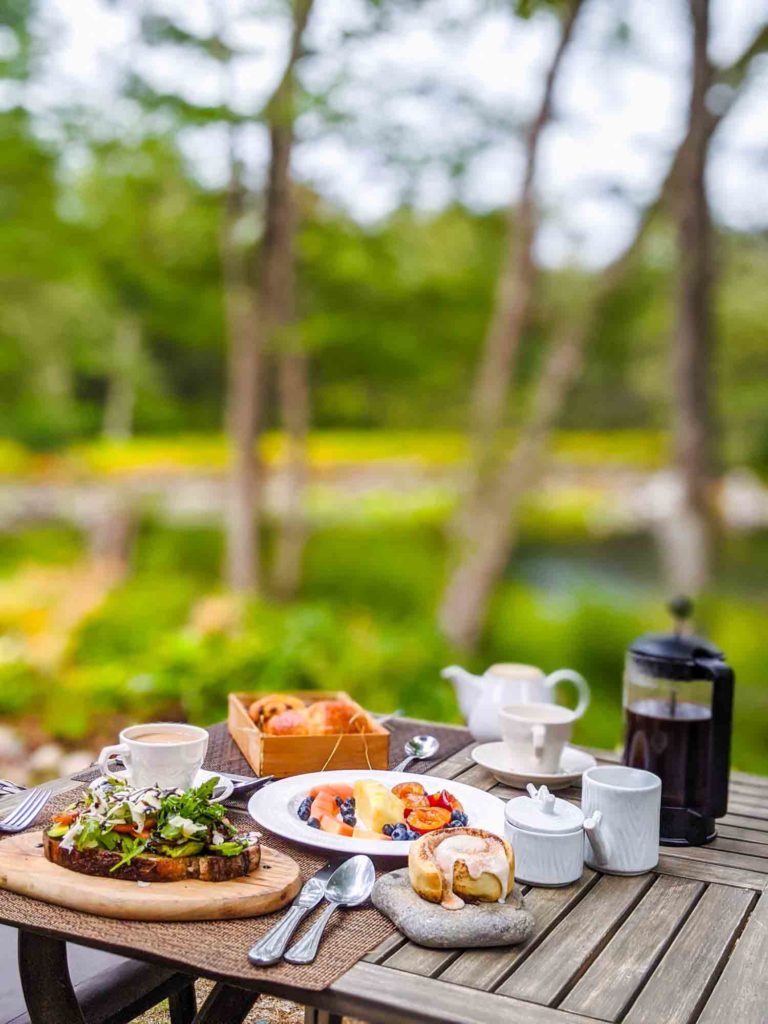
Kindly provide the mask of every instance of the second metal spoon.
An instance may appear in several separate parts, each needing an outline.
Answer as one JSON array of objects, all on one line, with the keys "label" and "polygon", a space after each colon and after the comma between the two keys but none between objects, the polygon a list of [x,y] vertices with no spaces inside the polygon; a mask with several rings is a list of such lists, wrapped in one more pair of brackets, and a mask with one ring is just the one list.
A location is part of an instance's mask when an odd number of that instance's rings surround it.
[{"label": "second metal spoon", "polygon": [[375,880],[375,871],[373,863],[369,857],[362,855],[357,855],[350,858],[340,865],[327,882],[325,890],[325,898],[328,903],[319,918],[303,936],[287,950],[283,957],[286,961],[295,964],[309,964],[315,959],[326,924],[336,909],[341,906],[352,907],[365,902],[370,896]]},{"label": "second metal spoon", "polygon": [[433,758],[439,750],[440,744],[436,737],[429,735],[417,735],[408,740],[403,747],[407,757],[392,770],[399,772],[404,771],[409,764],[414,760],[424,760]]}]

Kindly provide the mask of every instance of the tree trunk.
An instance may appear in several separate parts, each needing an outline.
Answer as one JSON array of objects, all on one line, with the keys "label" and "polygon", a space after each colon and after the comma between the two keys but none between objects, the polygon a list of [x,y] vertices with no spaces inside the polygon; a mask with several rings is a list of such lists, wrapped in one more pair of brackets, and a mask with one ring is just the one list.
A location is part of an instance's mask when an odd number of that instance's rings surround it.
[{"label": "tree trunk", "polygon": [[126,313],[119,317],[116,325],[112,363],[104,411],[103,426],[103,433],[106,438],[120,441],[127,440],[132,434],[134,413],[136,398],[136,380],[141,349],[142,333],[141,322],[134,314]]},{"label": "tree trunk", "polygon": [[284,495],[278,529],[272,588],[281,599],[293,597],[300,584],[306,529],[304,510],[304,495],[308,473],[306,448],[310,414],[308,364],[296,327],[295,239],[296,217],[290,166],[294,139],[296,66],[302,51],[302,41],[314,0],[294,0],[291,46],[283,77],[267,109],[270,132],[270,156],[260,294],[261,309],[270,343],[278,362],[278,396],[282,423],[287,436],[287,457],[283,479]]},{"label": "tree trunk", "polygon": [[[541,473],[549,439],[583,360],[583,354],[600,307],[624,279],[656,213],[674,194],[679,182],[685,180],[687,155],[691,145],[691,135],[700,128],[691,123],[671,162],[655,202],[642,213],[633,240],[625,250],[603,273],[582,319],[555,339],[536,391],[530,417],[523,427],[511,460],[500,467],[485,491],[484,501],[477,504],[473,526],[462,537],[461,557],[445,588],[438,615],[443,634],[456,646],[471,648],[477,641],[484,623],[490,594],[504,571],[517,536],[517,520],[522,499]],[[729,84],[733,90],[731,102],[716,113],[706,110],[703,117],[705,139],[707,144],[732,106],[738,90],[749,74],[753,59],[761,54],[768,44],[767,32],[761,30],[743,54],[728,67],[719,69],[717,78]]]},{"label": "tree trunk", "polygon": [[[469,621],[475,616],[480,622],[484,617],[484,608],[475,607],[475,594],[489,592],[497,561],[490,551],[497,552],[500,546],[499,531],[508,518],[491,498],[502,469],[499,447],[506,408],[523,333],[530,312],[537,275],[533,252],[538,215],[535,193],[535,177],[541,138],[551,118],[553,97],[558,75],[573,34],[581,0],[571,0],[564,17],[560,38],[547,73],[539,108],[527,134],[524,177],[519,201],[510,215],[507,233],[507,254],[498,279],[495,303],[472,396],[472,444],[468,483],[457,521],[457,567],[446,588],[439,613],[439,622],[446,635],[456,643],[466,645],[474,631]],[[461,595],[469,577],[475,582],[466,588],[466,599]]]},{"label": "tree trunk", "polygon": [[259,484],[262,477],[257,447],[261,415],[262,339],[247,270],[247,257],[236,236],[237,226],[243,213],[244,197],[240,168],[234,153],[234,140],[230,134],[230,180],[226,197],[220,241],[228,351],[227,425],[232,453],[228,495],[225,513],[225,576],[229,588],[238,593],[258,592],[261,584],[258,526],[260,518]]},{"label": "tree trunk", "polygon": [[706,192],[705,173],[710,136],[706,100],[713,76],[708,53],[709,0],[688,0],[692,25],[693,67],[687,143],[681,155],[680,173],[671,200],[677,232],[679,258],[676,297],[676,320],[673,341],[674,417],[674,462],[681,484],[681,507],[671,527],[668,563],[669,582],[674,590],[697,593],[706,587],[711,578],[716,522],[714,494],[715,430],[711,392],[713,349],[712,287],[713,283],[712,228]]},{"label": "tree trunk", "polygon": [[304,499],[308,477],[307,439],[309,430],[310,411],[308,367],[306,353],[302,351],[281,353],[278,369],[281,411],[287,439],[287,449],[284,476],[284,497],[275,560],[273,584],[276,595],[282,599],[290,599],[298,591],[302,575],[303,556],[307,533]]},{"label": "tree trunk", "polygon": [[95,512],[89,531],[89,554],[92,562],[116,580],[127,574],[137,530],[137,517],[129,489],[118,484],[102,492],[101,500],[95,503]]},{"label": "tree trunk", "polygon": [[[302,54],[302,41],[313,0],[294,0],[291,44],[283,75],[265,109],[270,139],[270,154],[265,206],[265,223],[258,288],[257,312],[253,308],[245,263],[236,247],[231,230],[241,213],[242,195],[238,176],[233,176],[223,251],[227,280],[227,317],[231,342],[229,427],[235,453],[228,510],[227,578],[232,589],[243,592],[258,590],[261,580],[257,530],[259,514],[257,495],[261,471],[256,450],[261,409],[261,382],[264,351],[287,337],[295,317],[294,214],[289,162],[293,143],[295,67]],[[307,421],[306,400],[303,414],[291,418],[290,424]],[[293,440],[298,444],[301,438],[298,433]]]},{"label": "tree trunk", "polygon": [[523,182],[519,202],[511,211],[507,230],[506,257],[497,283],[495,304],[485,340],[483,354],[473,391],[471,416],[473,429],[475,473],[482,476],[488,461],[492,461],[494,448],[505,417],[505,410],[523,334],[529,316],[537,274],[533,253],[538,214],[535,193],[535,177],[541,138],[551,118],[554,91],[563,60],[572,38],[581,0],[571,0],[564,17],[560,38],[547,74],[539,109],[527,133]]},{"label": "tree trunk", "polygon": [[469,649],[476,645],[484,622],[490,593],[503,573],[517,536],[521,502],[538,477],[550,435],[570,389],[578,375],[588,331],[587,325],[583,323],[562,333],[552,346],[537,386],[531,415],[520,436],[511,459],[499,472],[478,511],[471,545],[466,548],[464,557],[450,579],[441,603],[439,621],[443,633],[456,646]]}]

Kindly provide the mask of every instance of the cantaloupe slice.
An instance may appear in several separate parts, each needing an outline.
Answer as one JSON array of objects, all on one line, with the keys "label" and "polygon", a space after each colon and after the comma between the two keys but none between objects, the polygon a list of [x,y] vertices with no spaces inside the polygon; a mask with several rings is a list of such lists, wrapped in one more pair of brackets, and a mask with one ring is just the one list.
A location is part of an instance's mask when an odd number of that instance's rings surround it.
[{"label": "cantaloupe slice", "polygon": [[351,785],[340,783],[331,784],[325,783],[312,788],[309,792],[309,796],[314,798],[324,791],[330,794],[335,798],[337,796],[346,801],[351,798],[353,794],[353,789]]},{"label": "cantaloupe slice", "polygon": [[331,834],[341,835],[350,837],[353,836],[353,828],[345,823],[332,816],[326,814],[320,820],[320,829]]},{"label": "cantaloupe slice", "polygon": [[310,810],[310,816],[321,821],[324,815],[335,817],[338,808],[335,802],[335,798],[329,793],[323,791],[314,797]]}]

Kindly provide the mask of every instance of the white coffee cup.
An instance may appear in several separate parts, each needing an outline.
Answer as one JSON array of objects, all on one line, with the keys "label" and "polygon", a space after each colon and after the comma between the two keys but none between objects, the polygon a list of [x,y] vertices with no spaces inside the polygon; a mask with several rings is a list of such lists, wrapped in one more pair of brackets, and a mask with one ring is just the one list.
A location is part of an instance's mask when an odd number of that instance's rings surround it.
[{"label": "white coffee cup", "polygon": [[570,738],[574,720],[578,717],[576,712],[558,705],[546,703],[520,703],[503,706],[498,713],[503,739],[515,769],[536,774],[555,772],[559,770],[563,748]]},{"label": "white coffee cup", "polygon": [[649,771],[616,765],[601,765],[585,770],[582,779],[582,809],[585,815],[585,861],[589,866],[606,873],[629,875],[647,872],[657,865],[659,857],[661,782],[659,777]]},{"label": "white coffee cup", "polygon": [[130,782],[137,787],[159,786],[164,789],[178,788],[186,789],[193,785],[196,776],[202,765],[208,747],[208,732],[194,725],[161,722],[130,726],[119,733],[120,744],[103,747],[98,759],[98,765],[103,774],[111,773],[110,759],[118,754],[125,764]]}]

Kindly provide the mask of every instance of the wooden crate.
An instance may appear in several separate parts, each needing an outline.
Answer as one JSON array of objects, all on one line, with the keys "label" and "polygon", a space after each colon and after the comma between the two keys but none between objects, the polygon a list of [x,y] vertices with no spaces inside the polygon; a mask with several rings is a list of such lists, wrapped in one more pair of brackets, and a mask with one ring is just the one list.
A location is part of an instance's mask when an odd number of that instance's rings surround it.
[{"label": "wooden crate", "polygon": [[[262,694],[229,693],[228,702],[228,730],[256,775],[274,775],[279,778],[324,770],[349,769],[372,769],[387,770],[389,762],[389,732],[373,720],[373,732],[362,734],[345,734],[341,736],[274,736],[263,734],[248,715],[247,707]],[[305,691],[294,693],[309,704],[322,700],[351,699],[345,692]]]}]

